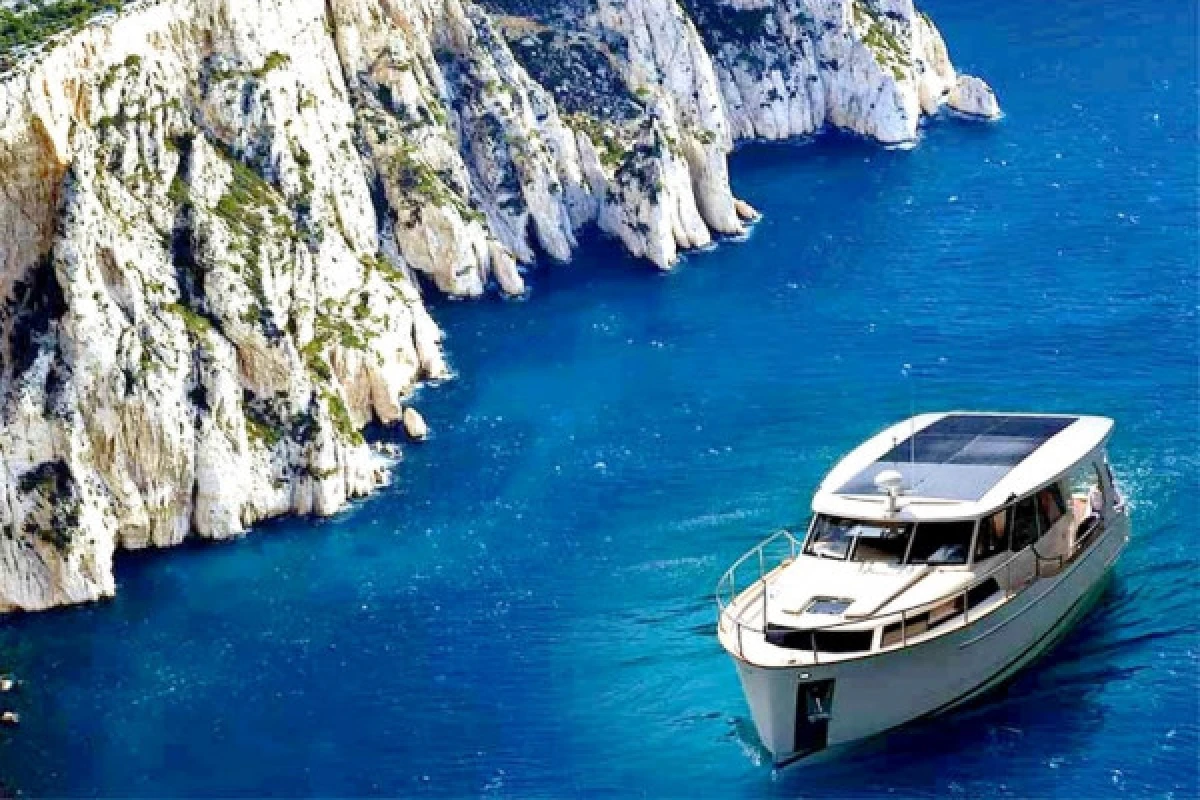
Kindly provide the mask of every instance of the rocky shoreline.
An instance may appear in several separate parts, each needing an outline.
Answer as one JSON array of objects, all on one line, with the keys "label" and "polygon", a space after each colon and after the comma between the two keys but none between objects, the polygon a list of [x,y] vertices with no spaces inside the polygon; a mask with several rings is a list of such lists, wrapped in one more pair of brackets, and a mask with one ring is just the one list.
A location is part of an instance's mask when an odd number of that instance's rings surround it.
[{"label": "rocky shoreline", "polygon": [[154,0],[125,6],[41,44],[23,43],[0,60],[0,462],[0,610],[34,610],[112,595],[114,550],[176,544],[188,536],[235,537],[259,520],[284,513],[330,514],[379,483],[378,462],[359,432],[368,421],[400,422],[413,386],[448,375],[437,326],[422,304],[418,273],[440,292],[461,296],[524,292],[523,266],[571,259],[581,230],[595,226],[659,268],[670,269],[681,252],[742,231],[755,212],[730,191],[726,157],[738,139],[779,139],[838,126],[892,145],[916,141],[919,119],[946,105],[971,116],[998,117],[995,97],[983,81],[956,73],[933,22],[906,0],[573,0],[550,6],[530,0],[193,0]]}]

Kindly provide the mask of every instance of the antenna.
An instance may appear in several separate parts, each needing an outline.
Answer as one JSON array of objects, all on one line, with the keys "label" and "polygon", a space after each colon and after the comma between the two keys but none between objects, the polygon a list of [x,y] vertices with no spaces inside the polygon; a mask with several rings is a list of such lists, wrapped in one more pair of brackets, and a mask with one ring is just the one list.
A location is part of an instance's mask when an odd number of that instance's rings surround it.
[{"label": "antenna", "polygon": [[894,470],[886,470],[877,474],[874,479],[874,483],[877,489],[885,493],[887,498],[887,505],[886,510],[888,514],[894,514],[897,510],[897,500],[902,491],[903,481],[902,474]]},{"label": "antenna", "polygon": [[909,421],[910,423],[910,467],[915,466],[915,439],[916,435],[915,424],[915,387],[913,379],[913,367],[911,363],[904,363],[902,367],[902,374],[906,380],[909,389],[910,411]]}]

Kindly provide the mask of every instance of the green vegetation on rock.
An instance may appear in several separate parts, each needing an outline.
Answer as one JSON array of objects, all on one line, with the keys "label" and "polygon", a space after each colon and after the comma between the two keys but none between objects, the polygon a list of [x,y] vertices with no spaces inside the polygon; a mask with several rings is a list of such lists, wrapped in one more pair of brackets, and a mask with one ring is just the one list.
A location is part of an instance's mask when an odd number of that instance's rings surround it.
[{"label": "green vegetation on rock", "polygon": [[[231,158],[227,160],[232,170],[232,180],[224,195],[220,199],[215,210],[227,223],[244,231],[253,230],[263,222],[254,211],[275,206],[275,197],[272,187],[252,169],[239,161]],[[254,219],[247,218],[247,211]]]},{"label": "green vegetation on rock", "polygon": [[300,354],[307,368],[316,380],[327,382],[333,379],[332,370],[324,355],[324,350],[329,340],[323,337],[318,335],[300,349]]},{"label": "green vegetation on rock", "polygon": [[341,436],[356,444],[361,444],[364,440],[363,436],[356,428],[340,395],[333,392],[327,392],[325,396],[331,419],[335,428]]},{"label": "green vegetation on rock", "polygon": [[409,227],[420,222],[420,206],[425,205],[454,208],[465,221],[485,222],[483,214],[469,205],[461,196],[448,185],[448,177],[441,174],[417,156],[414,148],[402,140],[393,159],[394,176],[400,190],[409,195],[413,200],[409,210],[413,212]]},{"label": "green vegetation on rock", "polygon": [[240,262],[232,265],[241,275],[259,307],[258,320],[262,317],[261,310],[268,307],[263,283],[264,247],[299,239],[299,235],[279,192],[250,167],[218,147],[217,151],[223,155],[231,170],[231,181],[213,209],[214,214],[225,222],[231,236],[231,251],[240,257]]},{"label": "green vegetation on rock", "polygon": [[56,34],[69,30],[76,30],[82,27],[93,17],[103,12],[117,12],[124,4],[119,0],[62,0],[58,2],[45,2],[29,5],[19,10],[12,8],[0,8],[0,73],[10,68],[16,63],[16,51],[34,47],[43,43]]},{"label": "green vegetation on rock", "polygon": [[181,206],[189,201],[189,188],[178,174],[173,179],[168,191],[168,198],[174,203]]},{"label": "green vegetation on rock", "polygon": [[441,179],[433,168],[417,157],[414,150],[406,144],[401,144],[398,153],[397,164],[400,187],[418,195],[435,205],[442,206],[452,204],[456,198]]},{"label": "green vegetation on rock", "polygon": [[251,440],[262,444],[269,448],[273,447],[285,437],[283,429],[258,411],[246,405],[243,409],[247,434]]},{"label": "green vegetation on rock", "polygon": [[564,122],[573,129],[586,134],[593,144],[603,166],[609,169],[618,169],[624,162],[629,154],[628,150],[614,131],[599,120],[585,113],[576,113],[563,116]]},{"label": "green vegetation on rock", "polygon": [[278,51],[272,51],[266,58],[262,67],[254,73],[257,77],[261,77],[273,70],[288,65],[291,60],[289,56]]},{"label": "green vegetation on rock", "polygon": [[213,331],[214,327],[208,318],[180,303],[169,303],[164,305],[165,309],[180,316],[185,326],[190,333],[198,337]]},{"label": "green vegetation on rock", "polygon": [[890,70],[896,80],[903,80],[905,76],[904,70],[912,67],[908,53],[878,11],[861,0],[853,0],[854,24],[867,27],[862,41],[869,48],[880,67]]},{"label": "green vegetation on rock", "polygon": [[376,272],[396,291],[398,295],[403,296],[402,286],[406,285],[410,282],[403,271],[397,268],[380,253],[375,256],[361,256],[360,261],[365,268],[364,279],[364,285],[368,282],[372,273]]}]

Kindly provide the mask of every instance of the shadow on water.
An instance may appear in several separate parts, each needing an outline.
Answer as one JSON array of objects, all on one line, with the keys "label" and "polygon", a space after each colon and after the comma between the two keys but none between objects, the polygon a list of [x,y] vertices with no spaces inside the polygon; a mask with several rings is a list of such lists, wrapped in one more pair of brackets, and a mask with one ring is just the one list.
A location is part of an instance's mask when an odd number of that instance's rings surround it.
[{"label": "shadow on water", "polygon": [[[513,307],[547,295],[562,293],[583,294],[582,301],[586,302],[587,290],[605,285],[625,287],[639,295],[654,283],[644,280],[659,272],[650,262],[631,257],[617,240],[591,226],[577,233],[578,247],[575,257],[569,262],[560,263],[548,258],[543,258],[523,268],[527,285],[527,295],[516,298],[507,298],[494,291],[477,298],[456,298],[439,291],[420,275],[425,304],[435,319],[441,320],[444,314],[459,314],[461,309],[482,310],[486,313],[514,311]],[[638,281],[629,285],[630,274],[640,277]]]}]

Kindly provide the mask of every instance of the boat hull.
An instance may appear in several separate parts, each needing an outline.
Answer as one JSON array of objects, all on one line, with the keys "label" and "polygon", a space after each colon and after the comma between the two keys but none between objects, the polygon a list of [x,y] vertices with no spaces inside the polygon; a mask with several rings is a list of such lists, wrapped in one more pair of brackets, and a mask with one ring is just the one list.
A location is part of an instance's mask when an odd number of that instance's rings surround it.
[{"label": "boat hull", "polygon": [[1128,539],[1129,521],[1123,514],[1107,526],[1103,535],[1059,574],[1039,580],[995,610],[950,633],[909,646],[855,659],[812,665],[764,667],[734,657],[738,672],[760,739],[779,765],[829,752],[911,721],[951,710],[1000,685],[1051,648],[1092,608],[1103,592],[1108,573]]}]

